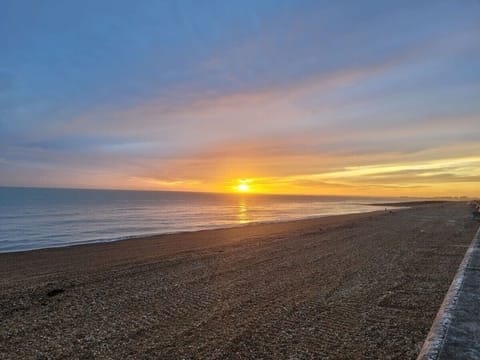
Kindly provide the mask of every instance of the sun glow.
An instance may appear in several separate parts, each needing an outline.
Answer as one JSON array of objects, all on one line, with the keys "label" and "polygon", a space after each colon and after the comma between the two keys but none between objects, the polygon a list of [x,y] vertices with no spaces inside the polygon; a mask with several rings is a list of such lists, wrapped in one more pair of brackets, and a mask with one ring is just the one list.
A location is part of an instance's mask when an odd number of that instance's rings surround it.
[{"label": "sun glow", "polygon": [[248,184],[242,183],[237,186],[237,190],[241,192],[245,192],[250,190],[250,186]]},{"label": "sun glow", "polygon": [[248,185],[249,181],[247,180],[239,180],[239,182],[237,186],[234,188],[239,192],[247,192],[251,190],[251,188],[249,184]]}]

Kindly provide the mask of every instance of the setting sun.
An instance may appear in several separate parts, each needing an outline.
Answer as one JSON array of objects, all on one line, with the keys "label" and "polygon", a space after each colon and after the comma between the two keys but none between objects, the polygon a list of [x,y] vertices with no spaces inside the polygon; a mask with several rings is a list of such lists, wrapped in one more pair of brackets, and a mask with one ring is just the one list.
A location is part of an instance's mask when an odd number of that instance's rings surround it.
[{"label": "setting sun", "polygon": [[242,183],[237,186],[237,190],[241,192],[246,192],[250,190],[250,186],[249,185],[245,183]]},{"label": "setting sun", "polygon": [[247,192],[251,190],[251,185],[250,187],[249,182],[252,180],[240,179],[242,180],[238,180],[238,185],[235,186],[235,190],[239,192]]}]

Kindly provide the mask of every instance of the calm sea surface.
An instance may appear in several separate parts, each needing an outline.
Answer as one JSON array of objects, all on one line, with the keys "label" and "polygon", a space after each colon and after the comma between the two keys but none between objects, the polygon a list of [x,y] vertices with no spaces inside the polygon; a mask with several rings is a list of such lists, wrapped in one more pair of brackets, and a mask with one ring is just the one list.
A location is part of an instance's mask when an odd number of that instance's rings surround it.
[{"label": "calm sea surface", "polygon": [[252,223],[281,221],[330,215],[371,211],[386,208],[364,205],[370,202],[379,202],[398,201],[402,199],[393,199],[311,196],[288,196],[190,193],[172,192],[97,190],[20,188],[0,187],[0,252],[18,251],[102,241],[109,241],[148,235],[236,226]]}]

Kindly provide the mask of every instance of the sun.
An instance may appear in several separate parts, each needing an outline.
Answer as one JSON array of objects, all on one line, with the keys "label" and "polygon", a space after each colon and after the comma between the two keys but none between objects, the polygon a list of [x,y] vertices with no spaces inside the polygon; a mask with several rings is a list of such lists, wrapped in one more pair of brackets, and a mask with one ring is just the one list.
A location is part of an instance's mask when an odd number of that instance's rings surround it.
[{"label": "sun", "polygon": [[244,193],[247,192],[251,191],[251,187],[249,183],[252,181],[249,179],[240,179],[238,180],[237,181],[237,185],[233,187],[236,191]]},{"label": "sun", "polygon": [[240,192],[246,192],[250,190],[250,186],[249,185],[245,183],[242,183],[237,186],[237,190]]}]

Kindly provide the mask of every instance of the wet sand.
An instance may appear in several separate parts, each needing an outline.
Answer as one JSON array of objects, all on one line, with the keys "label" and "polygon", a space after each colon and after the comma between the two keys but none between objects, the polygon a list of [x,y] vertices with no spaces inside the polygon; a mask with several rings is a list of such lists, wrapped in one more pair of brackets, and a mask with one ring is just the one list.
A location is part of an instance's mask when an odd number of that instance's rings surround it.
[{"label": "wet sand", "polygon": [[352,215],[153,237],[149,238],[0,255],[0,359],[82,358],[221,359],[225,358],[272,359],[415,359],[453,277],[479,225],[472,217],[466,202],[424,203],[408,209]]}]

